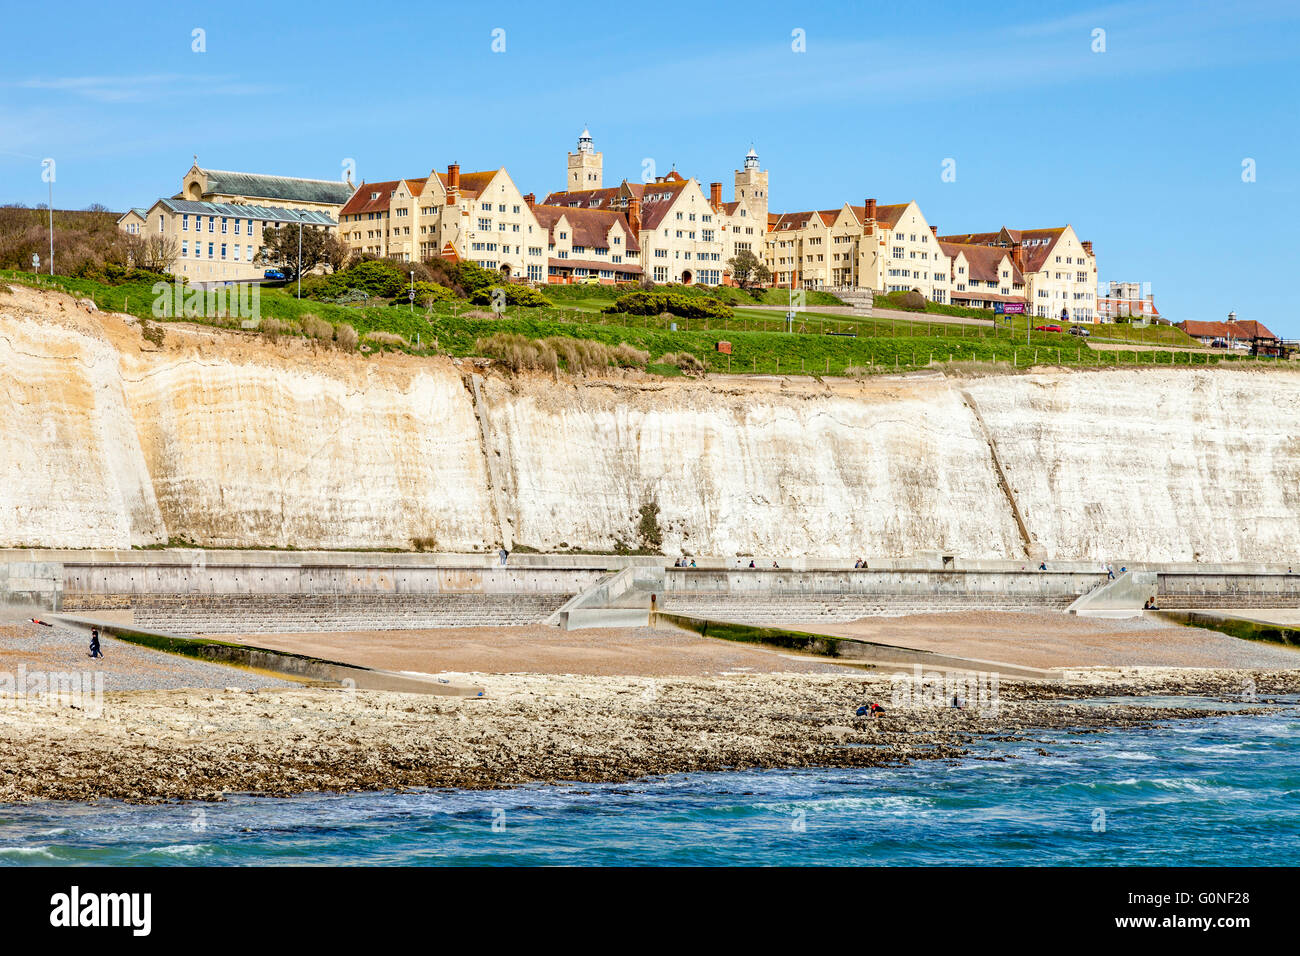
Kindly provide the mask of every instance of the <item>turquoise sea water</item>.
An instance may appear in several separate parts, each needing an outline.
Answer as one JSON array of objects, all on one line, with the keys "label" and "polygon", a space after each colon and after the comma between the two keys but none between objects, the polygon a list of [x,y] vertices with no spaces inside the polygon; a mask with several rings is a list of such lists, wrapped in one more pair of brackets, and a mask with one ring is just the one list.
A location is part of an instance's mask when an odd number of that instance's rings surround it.
[{"label": "turquoise sea water", "polygon": [[1026,742],[979,744],[978,755],[1007,754],[1015,759],[935,761],[888,769],[770,771],[676,775],[620,785],[539,786],[499,792],[452,791],[304,796],[286,799],[232,797],[225,804],[0,806],[0,864],[221,865],[245,864],[740,865],[892,864],[1199,865],[1293,865],[1300,860],[1300,709],[1293,702],[1265,716],[1226,715],[1145,729],[1097,733],[1045,732]]}]

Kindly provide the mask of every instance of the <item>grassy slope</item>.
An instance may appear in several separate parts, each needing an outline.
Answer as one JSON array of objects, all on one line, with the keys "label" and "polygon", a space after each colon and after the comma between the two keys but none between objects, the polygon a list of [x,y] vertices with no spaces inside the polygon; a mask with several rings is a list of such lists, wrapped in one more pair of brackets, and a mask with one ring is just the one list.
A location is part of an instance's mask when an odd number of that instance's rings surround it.
[{"label": "grassy slope", "polygon": [[[350,323],[358,332],[387,331],[433,350],[455,356],[476,355],[476,340],[504,330],[532,337],[565,336],[590,339],[612,345],[626,342],[651,352],[652,360],[670,352],[691,351],[717,372],[801,373],[841,375],[924,367],[933,362],[996,362],[1021,367],[1036,363],[1095,366],[1216,364],[1223,360],[1250,361],[1244,357],[1156,351],[1093,351],[1075,337],[1056,333],[1032,333],[1027,346],[1023,320],[1013,332],[987,326],[871,319],[803,314],[796,323],[796,334],[783,333],[783,316],[738,317],[724,322],[677,319],[678,331],[670,331],[659,317],[606,316],[563,309],[512,309],[499,318],[458,303],[433,312],[386,306],[359,308],[295,299],[286,290],[266,289],[261,296],[262,317],[292,321],[309,314],[334,323]],[[0,280],[47,286],[94,299],[100,307],[150,318],[153,292],[147,283],[109,287],[87,280],[0,271]],[[724,338],[732,343],[731,360],[715,352],[715,343]],[[227,326],[239,324],[231,320],[189,319],[185,321]],[[822,334],[831,331],[852,331],[853,335]]]}]

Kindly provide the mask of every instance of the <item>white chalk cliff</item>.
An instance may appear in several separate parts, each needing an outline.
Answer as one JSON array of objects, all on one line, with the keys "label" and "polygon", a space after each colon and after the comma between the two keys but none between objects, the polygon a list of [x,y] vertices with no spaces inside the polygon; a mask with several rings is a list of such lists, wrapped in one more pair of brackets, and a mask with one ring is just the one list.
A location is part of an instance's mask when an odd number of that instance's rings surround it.
[{"label": "white chalk cliff", "polygon": [[774,380],[510,379],[443,358],[351,355],[247,335],[168,325],[165,346],[155,349],[121,316],[85,313],[66,297],[16,288],[0,297],[0,547],[132,547],[181,540],[212,547],[490,549],[503,541],[544,549],[637,547],[641,508],[656,502],[665,553],[900,556],[931,548],[972,557],[1021,557],[1027,550],[1061,559],[1123,557],[1150,560],[1290,560],[1300,536],[1300,372],[1214,369],[1049,371],[961,380],[929,375],[848,381]]}]

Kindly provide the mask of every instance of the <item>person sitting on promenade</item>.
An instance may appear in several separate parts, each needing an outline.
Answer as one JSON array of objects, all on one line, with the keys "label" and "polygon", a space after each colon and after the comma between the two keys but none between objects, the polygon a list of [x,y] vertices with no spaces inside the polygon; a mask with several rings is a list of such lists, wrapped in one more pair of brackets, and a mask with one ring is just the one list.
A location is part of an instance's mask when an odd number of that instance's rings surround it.
[{"label": "person sitting on promenade", "polygon": [[756,564],[755,564],[754,560],[751,559],[748,566],[749,568],[754,569],[756,568]]},{"label": "person sitting on promenade", "polygon": [[862,566],[861,558],[855,561],[854,568],[859,570]]},{"label": "person sitting on promenade", "polygon": [[693,568],[697,568],[696,562],[694,558],[692,558],[690,562],[689,567]]},{"label": "person sitting on promenade", "polygon": [[1039,570],[1042,571],[1046,571],[1047,569],[1045,562],[1045,561],[1040,563]]}]

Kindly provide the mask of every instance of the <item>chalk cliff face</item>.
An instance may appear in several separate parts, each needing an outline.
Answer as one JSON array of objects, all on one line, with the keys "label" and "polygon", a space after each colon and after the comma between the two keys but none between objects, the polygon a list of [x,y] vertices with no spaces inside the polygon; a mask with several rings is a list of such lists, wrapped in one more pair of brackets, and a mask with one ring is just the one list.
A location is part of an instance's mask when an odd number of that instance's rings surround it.
[{"label": "chalk cliff face", "polygon": [[982,557],[1017,553],[1019,537],[990,463],[989,451],[957,394],[940,382],[836,390],[820,387],[784,390],[774,383],[631,389],[615,385],[558,386],[536,381],[515,389],[497,379],[484,392],[504,465],[501,480],[516,539],[548,549],[577,542],[609,547],[612,539],[639,545],[638,527],[642,507],[657,503],[665,551],[719,554],[909,554],[918,549],[942,548]]},{"label": "chalk cliff face", "polygon": [[995,441],[1005,472],[1032,535],[1049,555],[1084,558],[1120,554],[1152,560],[1289,560],[1300,551],[1300,374],[1279,371],[1170,369],[1041,374],[984,379],[968,386]]},{"label": "chalk cliff face", "polygon": [[208,330],[168,326],[165,347],[154,348],[121,316],[86,314],[65,297],[18,289],[0,296],[0,546],[131,547],[182,539],[206,546],[484,550],[506,541],[535,547],[604,550],[642,544],[641,512],[654,503],[665,553],[844,556],[903,555],[930,548],[971,557],[1022,557],[1027,544],[1059,559],[1290,560],[1300,536],[1300,373],[1227,370],[1048,372],[953,382],[938,375],[823,383],[770,380],[673,381],[508,379],[443,359],[349,355]]}]

